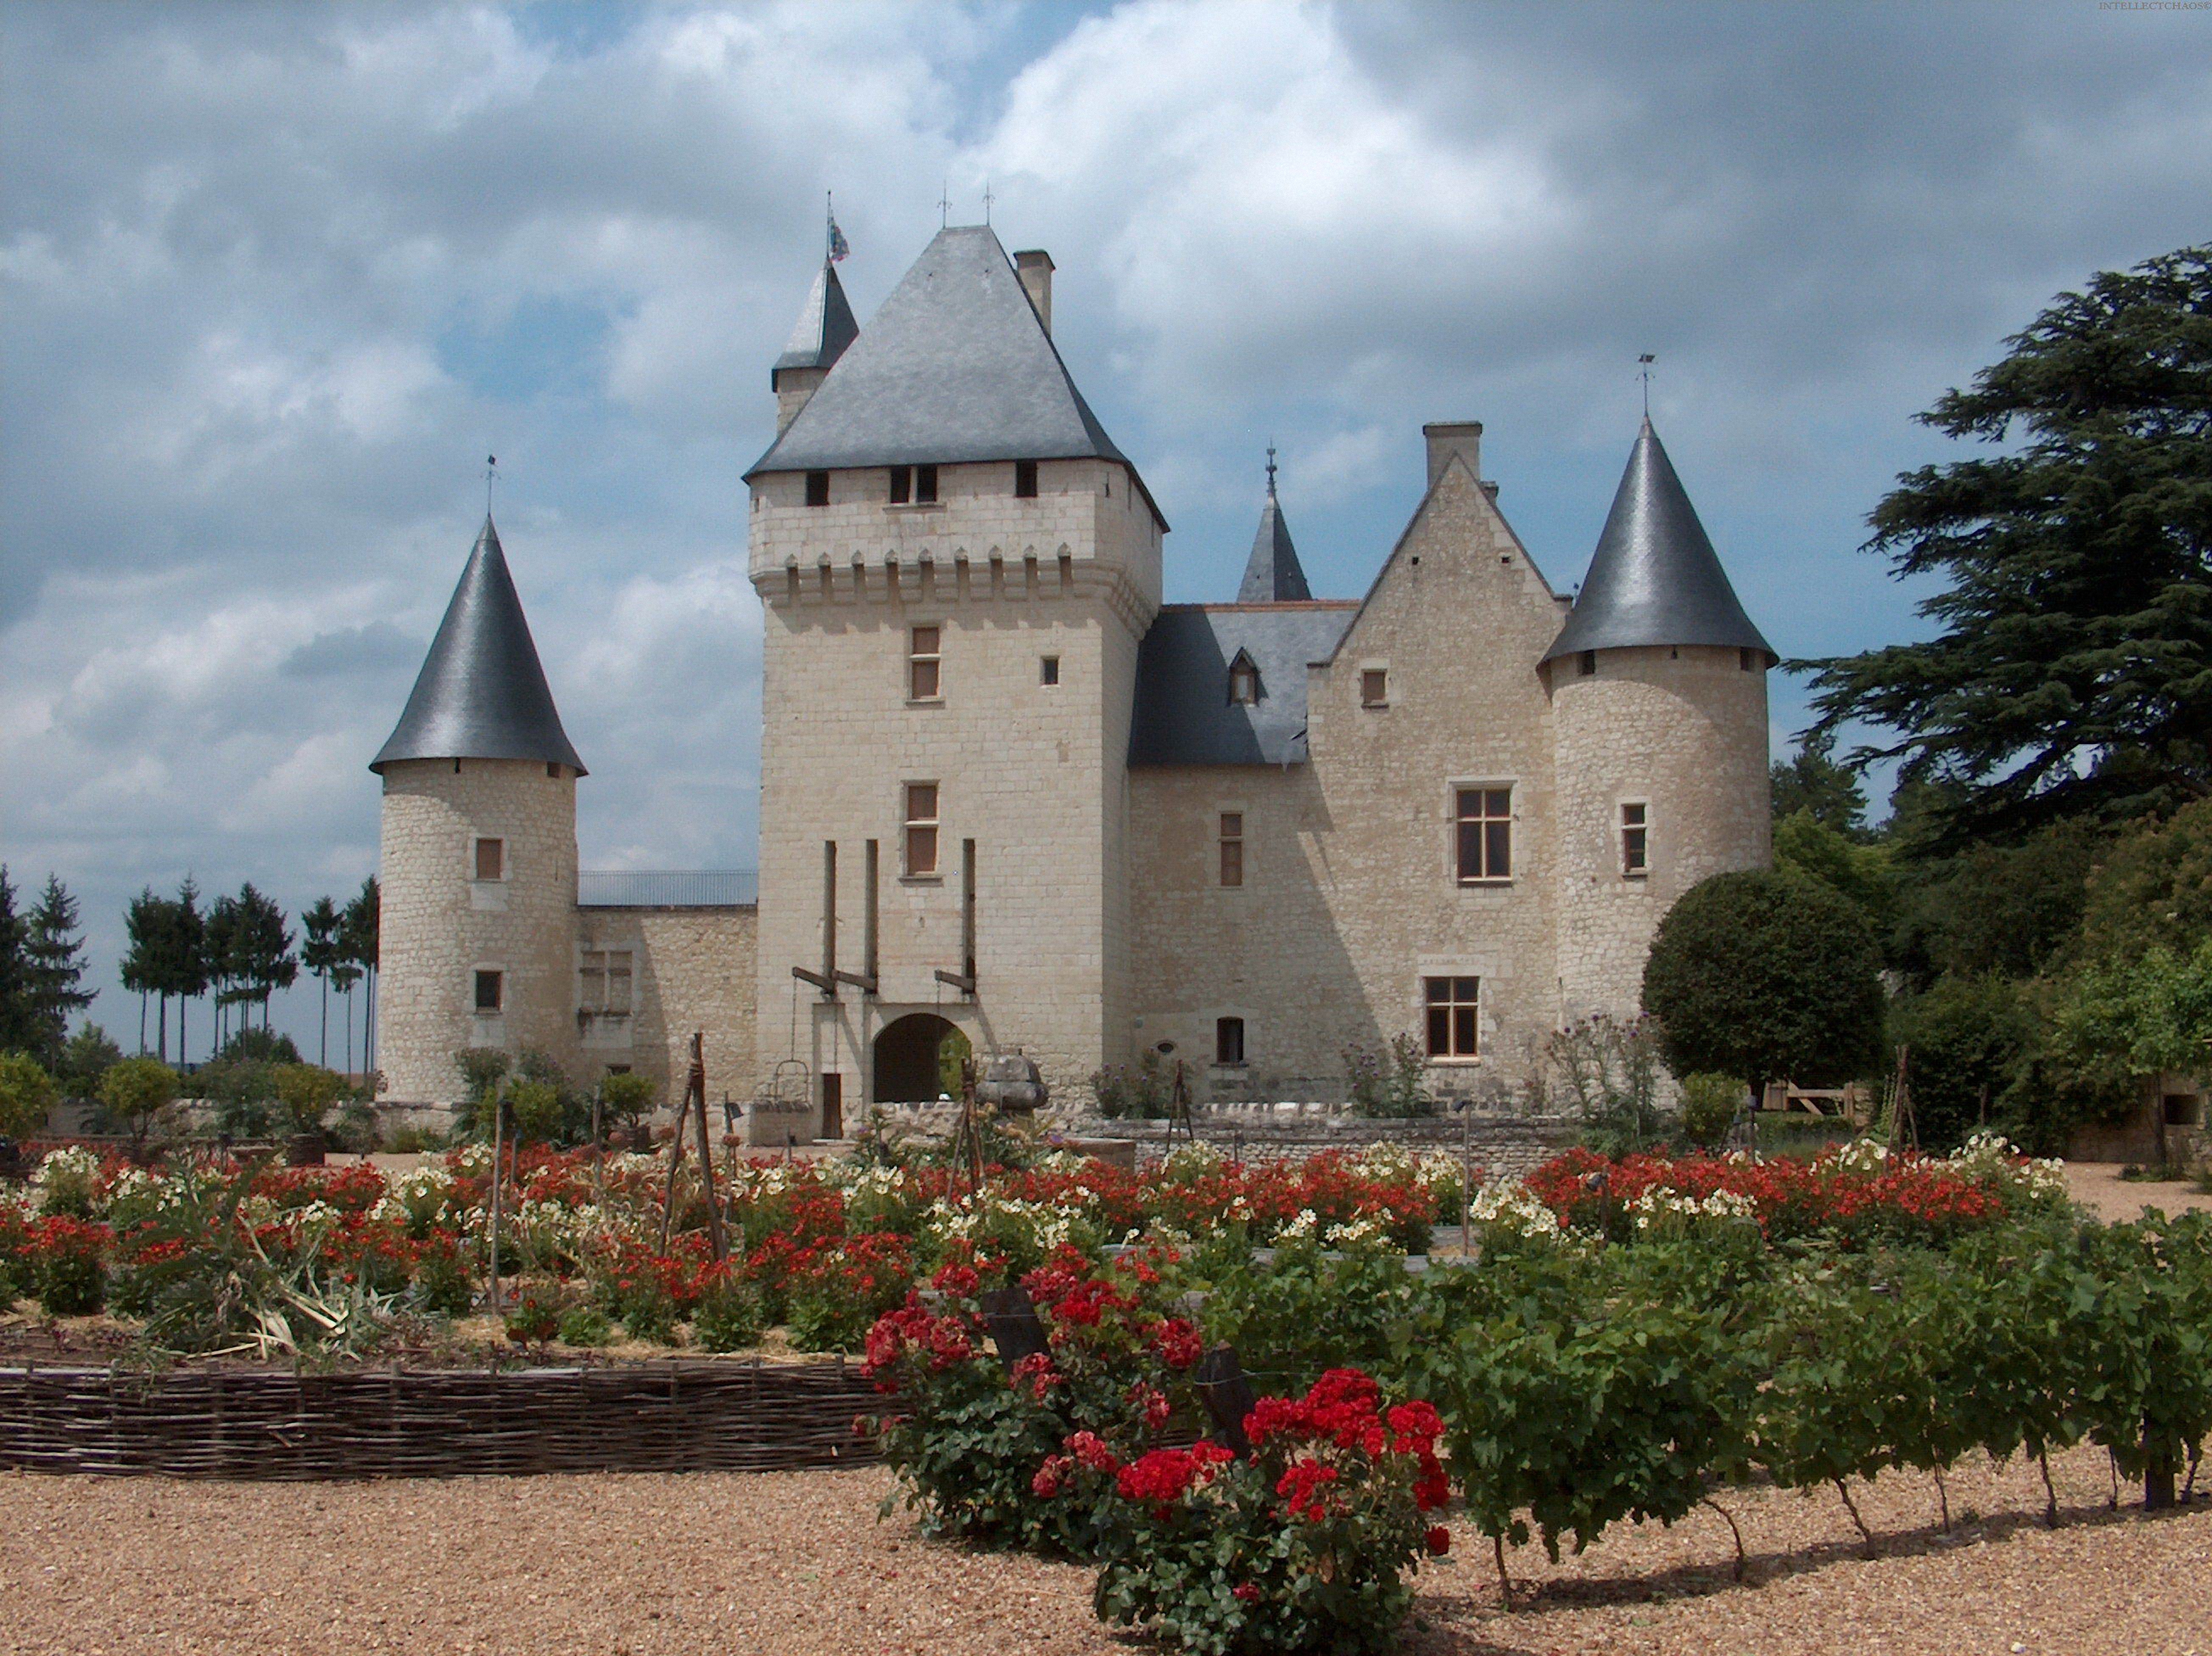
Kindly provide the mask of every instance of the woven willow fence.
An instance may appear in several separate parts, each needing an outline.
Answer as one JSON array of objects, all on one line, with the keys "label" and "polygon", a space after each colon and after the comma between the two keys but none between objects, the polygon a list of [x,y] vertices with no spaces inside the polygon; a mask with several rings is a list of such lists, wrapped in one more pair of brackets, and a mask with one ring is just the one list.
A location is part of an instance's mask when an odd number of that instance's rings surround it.
[{"label": "woven willow fence", "polygon": [[111,1368],[0,1367],[0,1469],[199,1478],[305,1480],[591,1471],[769,1470],[862,1464],[873,1459],[872,1446],[854,1435],[853,1420],[881,1401],[856,1367],[836,1363],[672,1362],[620,1367],[501,1371],[405,1371],[313,1375],[261,1372],[182,1371],[151,1375]]}]

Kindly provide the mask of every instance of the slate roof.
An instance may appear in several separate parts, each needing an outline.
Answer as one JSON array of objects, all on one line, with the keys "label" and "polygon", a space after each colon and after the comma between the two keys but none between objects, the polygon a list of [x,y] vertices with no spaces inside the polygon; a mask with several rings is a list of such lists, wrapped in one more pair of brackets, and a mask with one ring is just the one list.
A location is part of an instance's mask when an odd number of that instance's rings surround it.
[{"label": "slate roof", "polygon": [[586,771],[564,732],[492,521],[488,515],[397,727],[369,766],[374,772],[398,761],[424,758],[515,758],[556,762]]},{"label": "slate roof", "polygon": [[[1164,606],[1146,634],[1139,648],[1129,760],[1132,766],[1199,764],[1284,764],[1305,761],[1307,664],[1328,660],[1359,607],[1354,601],[1308,601],[1250,605]],[[1259,668],[1261,697],[1255,706],[1229,702],[1229,667],[1241,651]]]},{"label": "slate roof", "polygon": [[1746,614],[1648,417],[1641,427],[1587,575],[1560,634],[1542,659],[1547,661],[1589,649],[1647,645],[1711,645],[1758,649],[1772,663],[1779,659]]},{"label": "slate roof", "polygon": [[945,228],[934,238],[786,430],[746,474],[911,464],[1097,457],[1127,463],[1084,402],[993,229],[977,226]]},{"label": "slate roof", "polygon": [[1277,499],[1271,462],[1267,497],[1250,557],[1237,594],[1241,605],[1310,600],[1312,596]]},{"label": "slate roof", "polygon": [[774,365],[774,370],[833,367],[858,335],[858,326],[834,265],[825,261],[813,284],[784,351]]}]

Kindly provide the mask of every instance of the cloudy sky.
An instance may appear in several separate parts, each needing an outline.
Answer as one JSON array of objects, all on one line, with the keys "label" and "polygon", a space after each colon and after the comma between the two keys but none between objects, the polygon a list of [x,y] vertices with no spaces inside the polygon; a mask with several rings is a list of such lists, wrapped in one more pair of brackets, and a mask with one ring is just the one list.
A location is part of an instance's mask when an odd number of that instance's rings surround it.
[{"label": "cloudy sky", "polygon": [[[753,858],[759,620],[743,574],[743,472],[772,433],[767,374],[818,259],[825,191],[854,248],[842,272],[865,320],[940,221],[980,219],[987,183],[1002,236],[1055,256],[1057,335],[1080,384],[1170,515],[1170,598],[1226,598],[1249,547],[1267,441],[1281,445],[1285,509],[1319,593],[1358,595],[1416,499],[1423,420],[1479,417],[1504,506],[1555,585],[1579,581],[1633,434],[1638,353],[1657,354],[1654,415],[1753,615],[1786,655],[1846,652],[1910,633],[1913,597],[1859,551],[1864,514],[1896,472],[1943,451],[1910,417],[1984,362],[2055,292],[2212,231],[2212,15],[2057,4],[1498,4],[1139,0],[1111,4],[434,5],[12,1],[0,21],[0,851],[21,886],[57,871],[83,898],[100,980],[112,985],[123,901],[143,886],[262,884],[289,908],[356,886],[376,862],[377,785],[363,767],[395,719],[482,514],[483,456],[498,454],[503,537],[569,730],[593,773],[581,790],[585,867],[744,867]],[[1777,750],[1802,721],[1802,691],[1777,678]],[[93,1014],[136,1035],[136,1006],[111,986]],[[295,990],[289,1022],[313,1028],[312,994]]]}]

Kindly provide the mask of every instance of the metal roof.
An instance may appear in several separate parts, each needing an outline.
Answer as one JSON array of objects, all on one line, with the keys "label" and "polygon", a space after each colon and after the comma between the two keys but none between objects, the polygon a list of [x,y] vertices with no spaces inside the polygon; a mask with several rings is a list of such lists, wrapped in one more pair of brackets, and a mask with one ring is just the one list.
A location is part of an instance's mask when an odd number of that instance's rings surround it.
[{"label": "metal roof", "polygon": [[1648,417],[1642,424],[1585,580],[1560,634],[1542,659],[1546,661],[1590,649],[1648,645],[1704,645],[1755,648],[1774,661],[1779,659],[1746,614]]},{"label": "metal roof", "polygon": [[1271,457],[1267,497],[1250,557],[1238,592],[1238,603],[1255,604],[1310,600],[1312,596],[1277,499]]},{"label": "metal roof", "polygon": [[994,233],[987,226],[945,228],[935,237],[784,432],[745,475],[786,471],[1030,459],[1099,458],[1127,463],[1085,404]]},{"label": "metal roof", "polygon": [[834,265],[825,261],[813,284],[784,351],[774,365],[774,370],[832,367],[858,336],[858,326]]},{"label": "metal roof", "polygon": [[489,514],[398,725],[369,767],[374,772],[397,761],[426,758],[514,758],[556,762],[585,775],[585,769],[564,732],[492,521]]},{"label": "metal roof", "polygon": [[[1305,761],[1307,666],[1328,658],[1359,606],[1350,601],[1306,601],[1230,606],[1166,606],[1160,611],[1142,642],[1139,657],[1129,762],[1133,766],[1197,764],[1284,764]],[[1249,657],[1260,675],[1260,700],[1249,706],[1229,700],[1229,671],[1240,653]]]}]

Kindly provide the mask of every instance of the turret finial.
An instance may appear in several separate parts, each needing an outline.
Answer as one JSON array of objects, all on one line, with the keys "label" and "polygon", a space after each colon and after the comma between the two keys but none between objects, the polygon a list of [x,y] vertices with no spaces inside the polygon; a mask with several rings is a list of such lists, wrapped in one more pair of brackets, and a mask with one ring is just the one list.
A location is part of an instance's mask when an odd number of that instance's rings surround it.
[{"label": "turret finial", "polygon": [[1267,449],[1267,493],[1269,499],[1274,499],[1277,492],[1276,478],[1278,468],[1276,461],[1276,448],[1272,441]]}]

